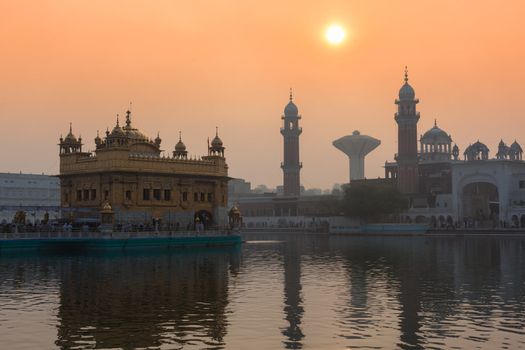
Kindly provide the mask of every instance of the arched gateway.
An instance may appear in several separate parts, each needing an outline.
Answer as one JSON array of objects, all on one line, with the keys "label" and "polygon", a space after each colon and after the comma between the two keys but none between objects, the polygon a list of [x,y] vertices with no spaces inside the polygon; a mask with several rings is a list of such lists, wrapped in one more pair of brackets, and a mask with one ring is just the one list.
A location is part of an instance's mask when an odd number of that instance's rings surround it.
[{"label": "arched gateway", "polygon": [[493,227],[498,225],[500,208],[499,195],[497,186],[492,183],[486,182],[474,182],[464,186],[461,192],[462,214],[464,222],[465,220],[470,226],[481,227]]}]

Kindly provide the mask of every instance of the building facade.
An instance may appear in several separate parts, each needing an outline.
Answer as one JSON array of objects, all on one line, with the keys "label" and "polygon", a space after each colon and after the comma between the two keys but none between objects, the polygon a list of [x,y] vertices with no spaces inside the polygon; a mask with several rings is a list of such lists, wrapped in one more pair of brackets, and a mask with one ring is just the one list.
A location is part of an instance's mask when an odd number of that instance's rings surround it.
[{"label": "building facade", "polygon": [[17,212],[22,211],[26,214],[26,223],[37,223],[45,219],[46,215],[49,220],[58,219],[60,214],[60,183],[57,177],[44,175],[4,173],[0,173],[0,222],[11,223]]},{"label": "building facade", "polygon": [[82,152],[82,138],[76,138],[71,129],[65,138],[60,137],[60,156],[61,204],[63,216],[79,221],[99,221],[99,211],[106,202],[110,204],[115,214],[115,223],[148,224],[154,219],[166,224],[188,227],[193,224],[196,218],[208,225],[223,225],[227,223],[228,169],[224,155],[225,149],[217,131],[215,138],[208,145],[208,154],[201,157],[190,157],[179,133],[179,140],[171,156],[161,156],[161,139],[159,135],[152,140],[132,126],[131,112],[127,110],[125,125],[121,127],[118,118],[115,126],[111,131],[107,130],[103,139],[97,134],[95,141],[95,152]]},{"label": "building facade", "polygon": [[282,227],[292,227],[319,228],[322,222],[326,222],[329,217],[340,215],[340,210],[339,203],[340,197],[336,195],[318,195],[295,197],[291,197],[279,196],[275,194],[266,194],[266,195],[255,197],[246,197],[239,199],[238,206],[243,216],[243,222],[245,226],[249,228]]},{"label": "building facade", "polygon": [[398,127],[398,139],[399,149],[394,162],[385,162],[385,177],[394,180],[401,192],[406,194],[410,199],[411,206],[401,219],[406,222],[429,223],[436,227],[443,227],[452,225],[475,228],[490,227],[525,227],[525,163],[523,159],[523,150],[516,140],[509,146],[502,140],[498,143],[496,155],[491,158],[489,147],[478,140],[466,147],[461,160],[459,147],[453,143],[452,137],[434,122],[434,126],[423,134],[419,140],[420,149],[417,153],[416,126],[420,116],[414,109],[419,100],[415,99],[415,91],[408,83],[408,78],[405,70],[405,84],[400,88],[396,120]]}]

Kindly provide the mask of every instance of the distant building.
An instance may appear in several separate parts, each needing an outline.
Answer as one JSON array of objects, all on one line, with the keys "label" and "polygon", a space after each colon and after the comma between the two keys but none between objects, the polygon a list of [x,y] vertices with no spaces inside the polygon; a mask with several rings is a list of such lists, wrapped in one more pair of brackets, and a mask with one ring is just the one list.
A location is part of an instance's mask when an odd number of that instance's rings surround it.
[{"label": "distant building", "polygon": [[5,173],[0,173],[0,221],[11,223],[17,211],[24,211],[26,214],[26,222],[33,223],[41,221],[47,213],[50,219],[55,219],[59,217],[60,213],[60,180],[56,177],[44,175]]},{"label": "distant building", "polygon": [[[282,185],[277,185],[275,189],[275,193],[280,196],[284,196],[285,195],[284,186]],[[299,194],[302,195],[304,194],[305,188],[303,185],[300,185],[299,190]]]},{"label": "distant building", "polygon": [[252,191],[251,187],[251,183],[239,178],[233,178],[235,179],[231,179],[228,183],[228,191],[229,195],[244,194],[250,194]]},{"label": "distant building", "polygon": [[246,197],[239,200],[238,206],[243,216],[243,221],[247,228],[266,227],[272,227],[307,226],[318,223],[323,220],[331,216],[340,215],[340,210],[338,204],[340,197],[332,195],[309,196],[293,197],[278,196],[275,194],[267,194],[267,195],[250,198]]},{"label": "distant building", "polygon": [[436,227],[455,225],[471,227],[525,227],[525,163],[523,159],[523,150],[516,140],[509,146],[501,139],[494,158],[489,157],[490,149],[479,140],[469,145],[463,153],[464,159],[460,159],[460,151],[458,145],[454,144],[451,135],[440,128],[435,120],[434,125],[419,138],[419,153],[417,149],[417,124],[421,116],[416,110],[416,104],[420,102],[415,97],[415,91],[408,83],[408,74],[405,69],[405,82],[399,92],[399,97],[396,101],[398,108],[395,118],[398,125],[398,152],[394,157],[396,162],[385,162],[385,177],[396,182],[399,190],[410,198],[411,208],[401,217],[404,222],[428,223]]},{"label": "distant building", "polygon": [[247,197],[255,195],[251,188],[251,183],[239,178],[235,178],[228,181],[228,208],[232,208],[239,200],[241,198]]},{"label": "distant building", "polygon": [[62,213],[65,217],[80,221],[85,220],[98,221],[100,208],[107,201],[114,210],[116,223],[151,223],[153,218],[167,224],[178,224],[184,227],[191,224],[198,218],[206,224],[223,224],[227,223],[228,169],[224,155],[224,144],[217,134],[208,146],[208,155],[197,158],[190,157],[180,135],[172,156],[161,156],[161,140],[158,134],[155,139],[151,139],[132,126],[130,110],[126,114],[125,126],[121,127],[118,118],[115,127],[102,138],[97,134],[95,140],[96,150],[92,153],[82,151],[82,140],[74,135],[71,128],[65,138],[60,137],[60,168]]}]

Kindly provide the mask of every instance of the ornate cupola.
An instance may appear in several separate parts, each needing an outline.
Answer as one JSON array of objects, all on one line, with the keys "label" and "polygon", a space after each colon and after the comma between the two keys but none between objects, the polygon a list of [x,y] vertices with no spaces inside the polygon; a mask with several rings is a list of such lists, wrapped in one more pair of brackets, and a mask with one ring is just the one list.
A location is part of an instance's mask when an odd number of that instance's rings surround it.
[{"label": "ornate cupola", "polygon": [[465,160],[469,161],[484,160],[488,160],[489,158],[489,153],[490,151],[488,147],[483,143],[478,140],[478,141],[473,144],[470,145],[465,149],[464,154]]},{"label": "ornate cupola", "polygon": [[177,159],[187,159],[187,155],[188,153],[186,149],[186,147],[181,138],[181,133],[179,130],[179,140],[175,146],[175,149],[173,153],[173,157]]},{"label": "ornate cupola", "polygon": [[498,151],[496,155],[496,158],[500,160],[503,160],[508,158],[510,149],[505,143],[502,139],[501,139],[498,145]]},{"label": "ornate cupola", "polygon": [[102,142],[102,138],[101,140],[98,129],[97,131],[97,135],[94,140],[95,144],[97,148],[101,146]]},{"label": "ornate cupola", "polygon": [[435,120],[433,128],[429,129],[425,134],[421,136],[420,143],[420,160],[429,162],[436,161],[447,161],[451,159],[452,143],[452,137],[443,130],[437,126],[437,120]]},{"label": "ornate cupola", "polygon": [[415,91],[408,82],[408,70],[405,66],[404,83],[399,91],[399,99],[395,99],[395,103],[398,107],[398,111],[395,114],[395,120],[398,125],[398,152],[396,156],[396,160],[398,164],[398,188],[401,192],[406,194],[417,193],[419,189],[418,153],[417,146],[417,124],[420,118],[420,114],[416,110],[416,105],[420,102],[415,97]]},{"label": "ornate cupola", "polygon": [[218,127],[216,127],[216,135],[209,146],[208,147],[208,155],[211,156],[215,156],[224,157],[224,153],[225,147],[223,147],[223,143],[221,139],[219,138],[218,133]]},{"label": "ornate cupola", "polygon": [[112,129],[111,133],[107,133],[106,142],[107,146],[110,147],[119,147],[126,146],[128,142],[128,138],[126,134],[126,133],[122,127],[120,127],[119,120],[119,116],[117,113],[116,123],[115,127]]},{"label": "ornate cupola", "polygon": [[523,160],[522,156],[523,154],[523,150],[522,148],[516,140],[512,143],[512,144],[509,149],[509,156],[511,160]]},{"label": "ornate cupola", "polygon": [[82,141],[81,136],[77,139],[73,133],[72,130],[72,123],[70,123],[70,126],[69,131],[65,138],[61,136],[59,140],[60,153],[61,155],[66,154],[77,153],[81,153],[82,151]]},{"label": "ornate cupola", "polygon": [[162,141],[162,139],[160,137],[160,131],[159,133],[158,131],[157,136],[154,141],[156,146],[159,147],[160,147],[160,145]]},{"label": "ornate cupola", "polygon": [[459,158],[459,148],[456,143],[455,145],[454,143],[454,146],[452,150],[452,155],[454,160],[457,161]]}]

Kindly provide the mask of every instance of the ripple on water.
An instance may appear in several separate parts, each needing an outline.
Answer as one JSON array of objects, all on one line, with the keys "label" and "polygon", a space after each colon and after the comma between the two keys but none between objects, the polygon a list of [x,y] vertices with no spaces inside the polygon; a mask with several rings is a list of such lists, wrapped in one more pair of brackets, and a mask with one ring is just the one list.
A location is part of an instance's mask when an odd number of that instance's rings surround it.
[{"label": "ripple on water", "polygon": [[143,252],[69,256],[41,256],[0,259],[0,329],[0,344],[9,349],[38,348],[76,348],[245,349],[247,344],[258,349],[300,348],[323,349],[389,349],[396,348],[462,349],[466,348],[497,349],[525,349],[525,240],[487,239],[482,240],[446,238],[342,238],[290,235],[248,239],[240,250],[218,250],[171,252]]}]

